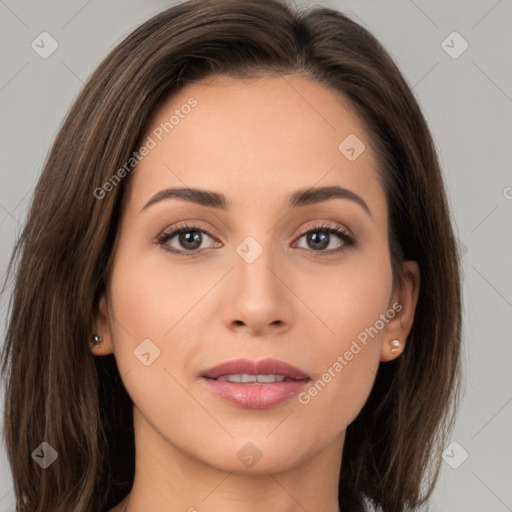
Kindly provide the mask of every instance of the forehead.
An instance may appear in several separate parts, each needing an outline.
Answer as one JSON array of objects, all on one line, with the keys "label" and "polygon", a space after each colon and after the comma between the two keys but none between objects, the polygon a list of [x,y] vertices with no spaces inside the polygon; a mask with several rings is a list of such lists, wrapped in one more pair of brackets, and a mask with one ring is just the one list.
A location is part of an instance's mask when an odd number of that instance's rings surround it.
[{"label": "forehead", "polygon": [[350,104],[343,96],[308,78],[296,75],[284,75],[240,80],[223,76],[188,84],[178,93],[167,99],[152,116],[145,139],[151,138],[154,147],[140,161],[132,178],[130,197],[140,208],[144,200],[161,188],[172,186],[194,186],[212,190],[228,189],[234,194],[250,189],[252,198],[259,196],[270,200],[278,190],[286,194],[300,188],[338,184],[358,192],[375,190],[377,194],[380,187],[376,163],[370,141],[362,122]]}]

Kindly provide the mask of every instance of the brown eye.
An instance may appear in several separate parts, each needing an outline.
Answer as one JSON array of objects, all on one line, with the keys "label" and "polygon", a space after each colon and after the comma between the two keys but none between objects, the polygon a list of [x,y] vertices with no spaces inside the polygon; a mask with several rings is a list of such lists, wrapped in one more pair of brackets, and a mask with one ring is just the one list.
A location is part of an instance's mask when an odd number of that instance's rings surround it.
[{"label": "brown eye", "polygon": [[200,248],[203,239],[202,232],[198,231],[182,231],[176,234],[170,239],[177,237],[177,241],[180,246],[186,249],[191,250],[195,250]]},{"label": "brown eye", "polygon": [[158,244],[162,246],[166,250],[173,253],[185,256],[191,256],[199,253],[207,247],[200,247],[204,243],[209,239],[214,240],[208,233],[197,226],[186,226],[178,227],[170,231],[163,232],[158,238]]},{"label": "brown eye", "polygon": [[348,233],[340,227],[322,224],[323,225],[314,226],[300,236],[299,239],[306,238],[305,245],[300,248],[316,252],[329,254],[338,252],[349,246],[353,246],[355,242],[354,238]]}]

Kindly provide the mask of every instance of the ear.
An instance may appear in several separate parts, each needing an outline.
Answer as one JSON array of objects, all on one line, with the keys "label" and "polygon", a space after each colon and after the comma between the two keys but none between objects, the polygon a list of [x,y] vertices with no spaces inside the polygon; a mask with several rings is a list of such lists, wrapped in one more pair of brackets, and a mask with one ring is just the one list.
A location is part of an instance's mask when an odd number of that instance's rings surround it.
[{"label": "ear", "polygon": [[95,355],[106,355],[114,352],[108,312],[108,306],[106,296],[104,293],[98,303],[97,310],[95,317],[95,325],[92,330],[91,335],[91,340],[93,334],[99,335],[103,338],[99,345],[93,345],[91,341],[90,347],[91,352]]},{"label": "ear", "polygon": [[[404,350],[407,338],[412,328],[417,303],[419,295],[420,279],[420,271],[417,262],[410,260],[403,263],[403,274],[400,278],[395,288],[390,306],[390,310],[395,311],[395,316],[388,322],[384,331],[382,343],[380,361],[384,362],[393,360],[401,354]],[[391,346],[391,341],[397,339],[401,344],[397,347]]]}]

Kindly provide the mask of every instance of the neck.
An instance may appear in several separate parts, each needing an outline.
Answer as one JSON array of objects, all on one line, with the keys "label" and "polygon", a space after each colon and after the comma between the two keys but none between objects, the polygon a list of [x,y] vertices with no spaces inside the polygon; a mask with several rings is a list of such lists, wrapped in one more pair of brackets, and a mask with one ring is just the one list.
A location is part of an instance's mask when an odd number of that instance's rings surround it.
[{"label": "neck", "polygon": [[264,510],[284,512],[295,512],[299,510],[322,510],[326,512],[339,512],[338,490],[343,438],[336,438],[320,452],[303,461],[290,461],[286,468],[282,463],[278,472],[263,464],[264,452],[258,464],[249,470],[240,470],[241,464],[233,464],[233,468],[219,468],[191,456],[165,440],[147,424],[140,414],[135,422],[136,466],[134,484],[123,508],[118,509],[123,512],[141,512],[147,510],[154,512],[172,512],[176,511],[201,512],[206,509],[210,512],[254,512]]}]

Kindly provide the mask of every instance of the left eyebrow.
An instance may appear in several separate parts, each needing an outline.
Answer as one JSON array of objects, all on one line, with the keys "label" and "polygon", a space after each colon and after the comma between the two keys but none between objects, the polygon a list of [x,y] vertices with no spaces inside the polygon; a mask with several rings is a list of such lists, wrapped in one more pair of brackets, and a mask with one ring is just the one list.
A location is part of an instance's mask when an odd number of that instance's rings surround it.
[{"label": "left eyebrow", "polygon": [[347,199],[355,202],[359,205],[372,217],[371,212],[366,202],[360,196],[349,190],[338,186],[327,186],[329,187],[312,188],[300,190],[297,191],[290,196],[288,206],[291,208],[296,208],[308,205],[320,203],[328,200],[337,198],[342,199]]},{"label": "left eyebrow", "polygon": [[[355,202],[359,205],[372,217],[371,212],[367,204],[360,196],[349,190],[338,186],[329,186],[327,187],[312,188],[297,190],[288,197],[288,207],[294,209],[323,202],[332,199],[347,199]],[[219,193],[195,188],[180,187],[178,188],[170,188],[164,189],[156,193],[144,206],[141,211],[158,202],[168,199],[180,199],[198,204],[204,206],[224,210],[228,210],[228,201],[225,195]]]}]

